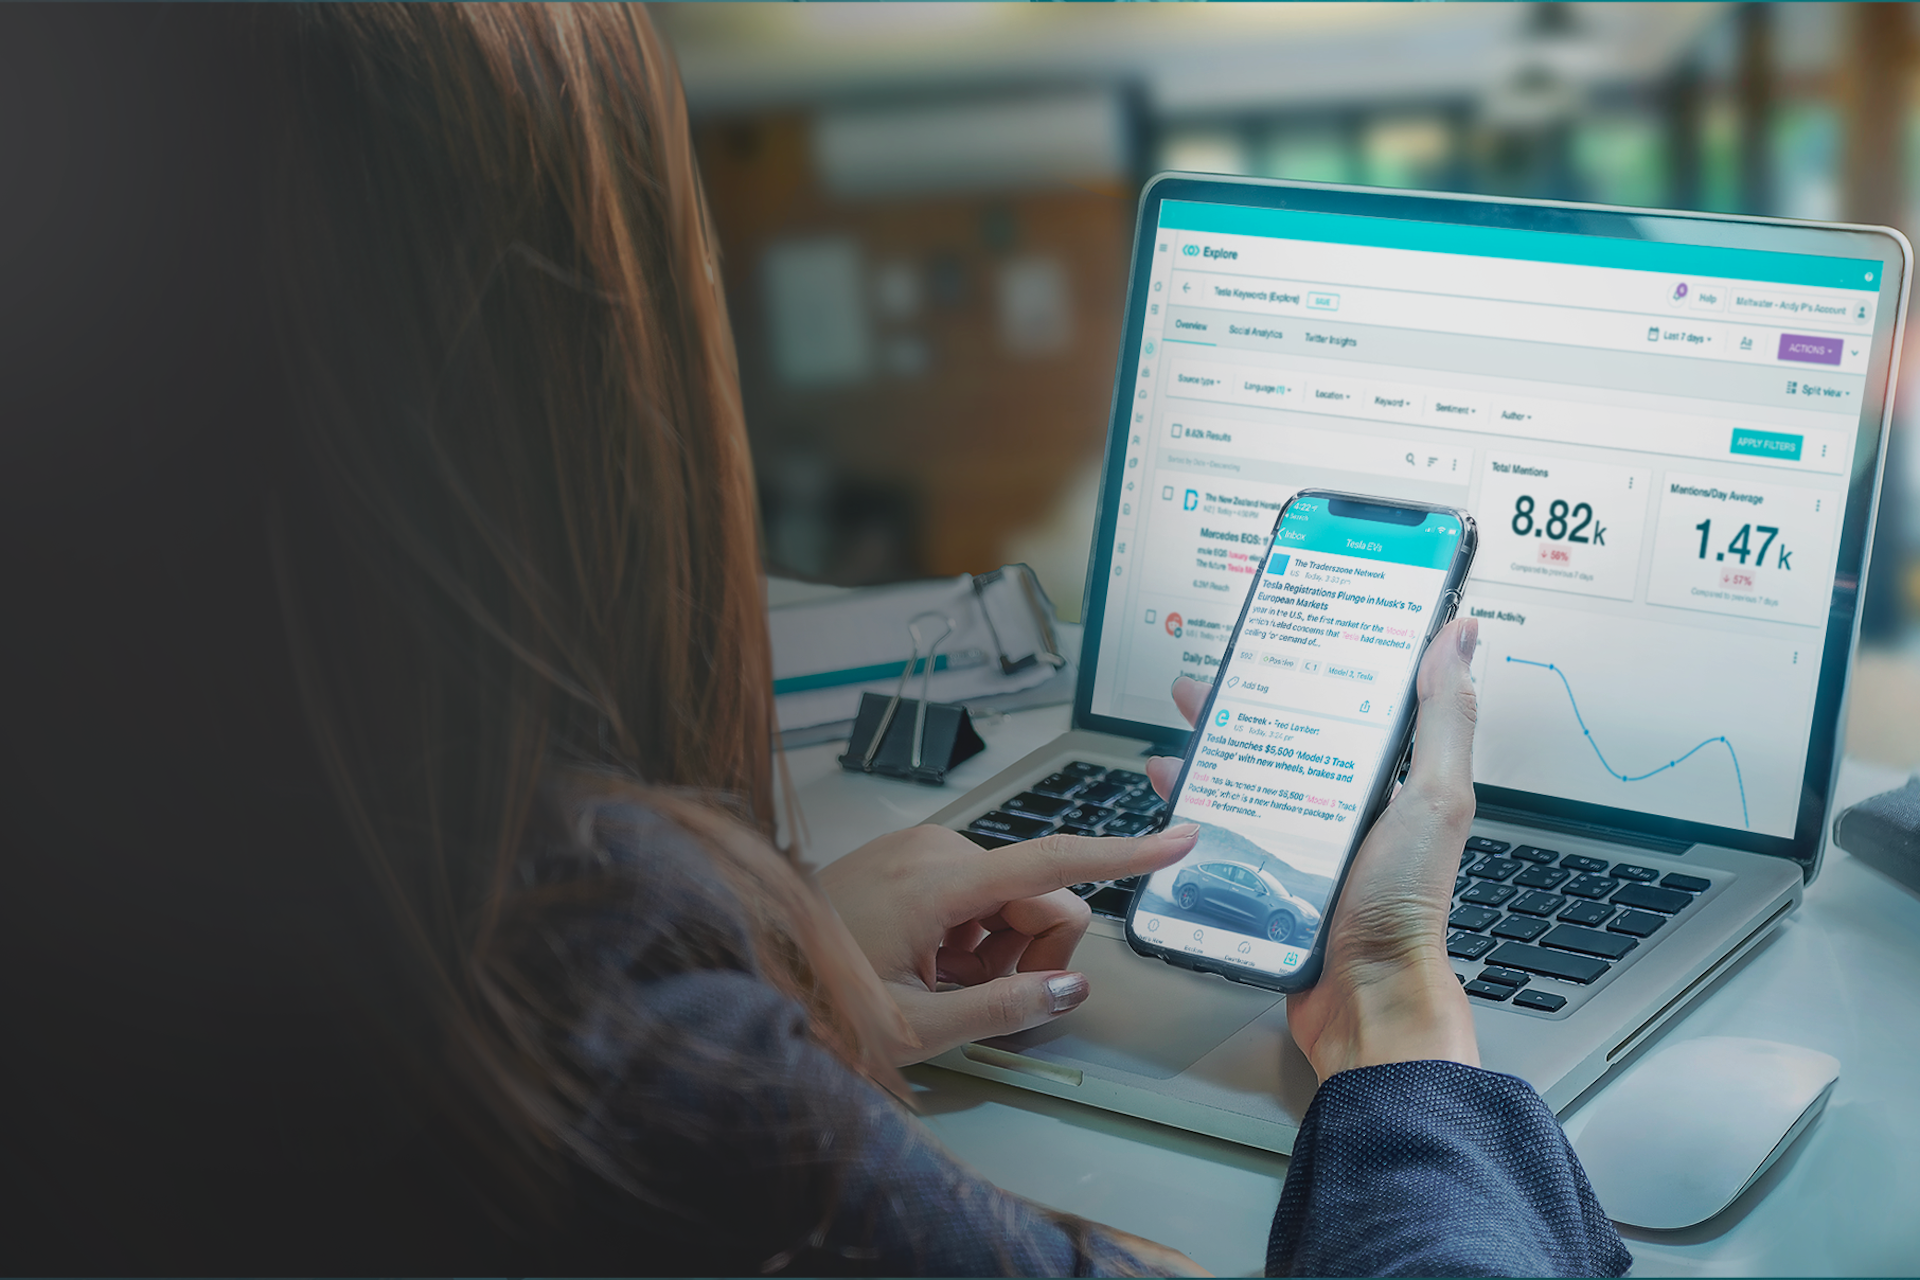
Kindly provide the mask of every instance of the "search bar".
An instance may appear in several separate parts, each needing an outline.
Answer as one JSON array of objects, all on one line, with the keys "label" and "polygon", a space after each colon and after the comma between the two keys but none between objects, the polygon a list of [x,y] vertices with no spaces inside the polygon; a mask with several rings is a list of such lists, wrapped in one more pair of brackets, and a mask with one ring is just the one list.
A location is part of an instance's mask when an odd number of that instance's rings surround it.
[{"label": "search bar", "polygon": [[1384,436],[1369,436],[1288,424],[1273,424],[1221,419],[1176,413],[1168,425],[1165,445],[1170,451],[1227,455],[1240,460],[1272,461],[1297,466],[1414,479],[1465,486],[1470,480],[1472,452],[1459,446]]}]

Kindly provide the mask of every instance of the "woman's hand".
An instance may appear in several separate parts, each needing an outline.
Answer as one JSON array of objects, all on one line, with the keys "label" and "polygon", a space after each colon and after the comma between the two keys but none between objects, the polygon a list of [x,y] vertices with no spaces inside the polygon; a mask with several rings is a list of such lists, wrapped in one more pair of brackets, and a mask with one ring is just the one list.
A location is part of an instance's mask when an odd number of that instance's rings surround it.
[{"label": "woman's hand", "polygon": [[1161,833],[1127,839],[1055,835],[986,851],[946,827],[923,826],[878,838],[821,869],[818,880],[851,933],[890,990],[920,1043],[902,1054],[900,1065],[929,1058],[958,1045],[1047,1023],[1088,998],[1087,976],[1070,970],[1071,956],[1090,919],[1089,907],[1066,886],[1150,872],[1178,861],[1193,847],[1198,828],[1188,823]]},{"label": "woman's hand", "polygon": [[[1478,621],[1463,618],[1443,629],[1429,647],[1418,673],[1417,735],[1407,781],[1365,838],[1329,923],[1324,968],[1315,986],[1286,1000],[1290,1033],[1323,1081],[1340,1070],[1395,1061],[1446,1059],[1478,1066],[1479,1058],[1471,1011],[1445,953],[1446,919],[1460,856],[1475,809],[1470,755],[1477,708],[1467,666],[1477,640]],[[1182,677],[1173,688],[1174,701],[1192,723],[1206,700],[1208,685]],[[1147,773],[1164,798],[1178,776],[1180,760],[1161,756],[1148,762]]]}]

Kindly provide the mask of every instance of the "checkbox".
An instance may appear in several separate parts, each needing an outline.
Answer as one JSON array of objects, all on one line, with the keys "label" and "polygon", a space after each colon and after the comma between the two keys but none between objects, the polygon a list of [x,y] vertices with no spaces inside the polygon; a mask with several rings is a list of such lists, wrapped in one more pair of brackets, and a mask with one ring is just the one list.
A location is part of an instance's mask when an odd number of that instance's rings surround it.
[{"label": "checkbox", "polygon": [[1164,500],[1172,500],[1175,491],[1171,485],[1163,486],[1162,496]]},{"label": "checkbox", "polygon": [[1150,609],[1145,612],[1145,621],[1148,625],[1157,621],[1157,610]]}]

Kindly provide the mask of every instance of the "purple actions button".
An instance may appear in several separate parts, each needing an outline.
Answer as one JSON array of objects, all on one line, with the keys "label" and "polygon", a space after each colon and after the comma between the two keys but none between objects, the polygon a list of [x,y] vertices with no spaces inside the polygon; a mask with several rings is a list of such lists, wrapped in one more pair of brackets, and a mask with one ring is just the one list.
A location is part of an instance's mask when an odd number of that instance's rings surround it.
[{"label": "purple actions button", "polygon": [[1781,360],[1837,366],[1841,363],[1843,340],[1838,338],[1829,338],[1792,334],[1782,334],[1780,340],[1777,359]]}]

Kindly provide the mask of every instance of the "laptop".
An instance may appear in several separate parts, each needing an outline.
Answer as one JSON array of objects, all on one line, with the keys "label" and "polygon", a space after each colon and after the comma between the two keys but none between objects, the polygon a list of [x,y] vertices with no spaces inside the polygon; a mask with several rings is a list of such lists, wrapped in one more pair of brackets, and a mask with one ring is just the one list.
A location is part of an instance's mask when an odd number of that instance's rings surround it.
[{"label": "laptop", "polygon": [[[1475,823],[1455,883],[1447,948],[1473,1004],[1484,1066],[1525,1078],[1561,1113],[1769,938],[1819,873],[1911,271],[1910,245],[1892,229],[1167,173],[1142,193],[1084,617],[1084,643],[1070,730],[934,815],[987,847],[1048,834],[1135,835],[1165,820],[1142,770],[1145,755],[1182,753],[1188,733],[1168,694],[1177,675],[1206,679],[1218,665],[1279,509],[1294,490],[1310,486],[1460,506],[1476,515],[1482,543],[1462,607],[1480,619]],[[1079,885],[1096,916],[1075,962],[1092,976],[1095,997],[1052,1025],[944,1053],[939,1066],[1256,1147],[1287,1153],[1318,1082],[1287,1034],[1280,996],[1134,955],[1120,928],[1134,884]]]}]

